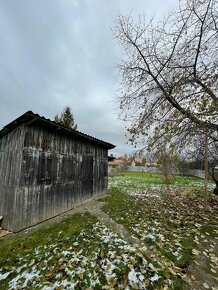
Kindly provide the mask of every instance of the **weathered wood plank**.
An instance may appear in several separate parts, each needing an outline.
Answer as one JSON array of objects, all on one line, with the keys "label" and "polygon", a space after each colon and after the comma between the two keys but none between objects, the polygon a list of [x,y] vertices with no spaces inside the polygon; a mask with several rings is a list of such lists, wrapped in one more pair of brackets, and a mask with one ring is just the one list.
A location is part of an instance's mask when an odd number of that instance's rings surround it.
[{"label": "weathered wood plank", "polygon": [[64,135],[55,131],[53,132],[32,124],[28,127],[22,126],[0,139],[0,213],[3,217],[3,227],[15,231],[22,229],[54,216],[72,208],[76,204],[94,195],[106,191],[107,187],[107,150],[99,145],[79,140],[75,137]]}]

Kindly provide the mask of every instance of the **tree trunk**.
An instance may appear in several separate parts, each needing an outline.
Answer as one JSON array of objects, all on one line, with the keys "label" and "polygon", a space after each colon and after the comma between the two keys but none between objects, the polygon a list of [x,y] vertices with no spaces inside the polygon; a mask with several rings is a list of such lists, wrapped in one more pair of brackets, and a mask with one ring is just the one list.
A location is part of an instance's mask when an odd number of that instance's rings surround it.
[{"label": "tree trunk", "polygon": [[216,186],[213,191],[214,194],[217,195],[218,195],[218,180],[214,180],[214,181],[216,185]]},{"label": "tree trunk", "polygon": [[208,204],[208,136],[206,130],[205,131],[205,171],[204,188],[204,208],[206,211]]}]

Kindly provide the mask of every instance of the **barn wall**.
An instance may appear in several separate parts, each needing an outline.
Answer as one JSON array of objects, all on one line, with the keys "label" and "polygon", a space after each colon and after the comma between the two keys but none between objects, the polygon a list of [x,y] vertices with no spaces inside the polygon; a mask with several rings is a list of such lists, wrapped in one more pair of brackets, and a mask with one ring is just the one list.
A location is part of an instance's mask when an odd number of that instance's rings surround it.
[{"label": "barn wall", "polygon": [[[78,140],[77,137],[68,136],[58,131],[53,131],[33,125],[26,128],[23,140],[22,161],[20,159],[21,169],[21,173],[14,189],[10,193],[14,198],[14,208],[19,209],[10,221],[10,230],[17,231],[59,214],[70,209],[76,204],[97,194],[105,192],[107,188],[107,150],[98,145],[93,144],[90,142]],[[6,218],[3,222],[6,223]]]},{"label": "barn wall", "polygon": [[16,189],[19,185],[22,159],[23,152],[24,132],[25,134],[24,126],[20,126],[16,128],[16,129],[4,136],[0,137],[0,215],[3,216],[2,227],[9,228],[14,219],[16,219],[17,212],[19,210],[16,206]]}]

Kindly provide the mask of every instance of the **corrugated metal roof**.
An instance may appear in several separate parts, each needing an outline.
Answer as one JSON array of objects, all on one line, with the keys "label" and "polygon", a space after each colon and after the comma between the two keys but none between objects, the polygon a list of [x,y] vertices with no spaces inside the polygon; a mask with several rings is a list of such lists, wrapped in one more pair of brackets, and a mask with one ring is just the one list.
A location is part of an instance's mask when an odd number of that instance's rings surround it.
[{"label": "corrugated metal roof", "polygon": [[108,149],[112,149],[116,147],[115,145],[93,137],[79,131],[67,128],[61,124],[34,113],[32,111],[28,111],[10,123],[8,125],[4,126],[2,130],[0,130],[0,136],[2,136],[8,133],[13,130],[17,127],[22,124],[30,124],[35,122],[39,122],[41,126],[52,127],[57,128],[68,134],[72,134],[72,135],[82,139],[86,139],[88,141],[99,144],[107,148]]}]

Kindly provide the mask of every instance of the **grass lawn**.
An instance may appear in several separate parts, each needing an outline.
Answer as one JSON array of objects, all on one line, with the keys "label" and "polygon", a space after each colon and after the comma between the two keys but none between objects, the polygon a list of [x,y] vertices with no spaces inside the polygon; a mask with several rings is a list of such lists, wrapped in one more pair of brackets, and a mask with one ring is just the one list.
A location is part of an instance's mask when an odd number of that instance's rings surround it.
[{"label": "grass lawn", "polygon": [[[101,199],[104,211],[119,224],[123,225],[130,235],[140,242],[136,244],[129,244],[117,233],[98,221],[96,217],[87,212],[74,215],[60,223],[41,229],[17,239],[0,241],[0,289],[54,289],[58,290],[65,289],[127,289],[184,289],[187,270],[191,263],[200,268],[199,257],[203,256],[207,274],[218,280],[217,270],[218,260],[216,251],[218,231],[217,212],[217,199],[214,198],[207,212],[203,211],[201,192],[202,181],[197,178],[185,177],[176,177],[173,185],[168,186],[164,185],[160,175],[143,173],[126,173],[121,175],[109,178],[109,192],[105,199]],[[204,289],[217,289],[210,287],[210,281],[204,281]]]},{"label": "grass lawn", "polygon": [[[176,176],[173,184],[168,186],[164,184],[161,175],[148,173],[138,173],[129,172],[110,178],[110,191],[106,199],[106,203],[102,209],[111,216],[118,223],[123,225],[129,232],[132,236],[137,238],[153,251],[156,259],[161,262],[161,267],[167,266],[174,278],[170,277],[176,284],[180,283],[181,288],[183,284],[183,279],[178,280],[179,276],[184,278],[189,265],[195,261],[197,265],[196,257],[202,254],[207,257],[208,268],[207,270],[218,282],[218,259],[217,252],[218,230],[217,212],[218,206],[218,201],[216,197],[212,195],[210,205],[206,213],[203,208],[203,182],[200,178]],[[209,188],[215,186],[211,182]],[[204,249],[200,246],[204,243]]]},{"label": "grass lawn", "polygon": [[165,284],[163,280],[158,281],[160,277],[164,274],[162,269],[156,269],[157,263],[148,258],[142,254],[138,247],[129,244],[104,225],[98,222],[95,217],[91,215],[88,213],[74,215],[60,224],[56,224],[51,227],[34,232],[32,235],[12,241],[6,241],[0,244],[0,289],[77,289],[145,289],[144,285],[150,285],[150,289],[156,289],[156,287]]}]

